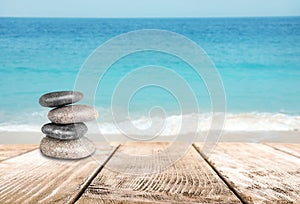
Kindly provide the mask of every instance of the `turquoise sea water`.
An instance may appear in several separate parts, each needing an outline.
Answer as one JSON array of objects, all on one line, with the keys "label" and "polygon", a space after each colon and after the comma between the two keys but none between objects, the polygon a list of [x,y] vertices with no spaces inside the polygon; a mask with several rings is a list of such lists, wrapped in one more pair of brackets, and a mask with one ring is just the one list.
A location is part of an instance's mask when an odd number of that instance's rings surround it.
[{"label": "turquoise sea water", "polygon": [[[249,123],[257,121],[260,117],[266,122],[279,119],[275,124],[287,123],[288,129],[299,129],[300,102],[300,17],[275,17],[273,18],[211,18],[189,19],[62,19],[40,18],[0,18],[0,130],[15,130],[18,125],[25,130],[24,124],[35,127],[46,121],[47,110],[39,106],[38,101],[39,96],[49,91],[73,89],[77,75],[86,59],[97,47],[106,41],[120,34],[139,29],[163,29],[181,34],[192,40],[202,47],[215,64],[223,82],[227,100],[227,111],[233,121],[247,119]],[[104,82],[107,88],[97,90],[96,105],[100,113],[100,120],[106,121],[104,116],[109,112],[111,90],[118,81],[122,77],[131,70],[139,66],[157,63],[166,67],[171,67],[178,71],[192,87],[199,101],[201,111],[205,114],[210,110],[209,96],[203,84],[191,73],[187,72],[182,63],[176,59],[162,54],[144,52],[130,56],[121,63],[116,70],[109,72]],[[170,116],[178,114],[178,106],[174,97],[162,89],[153,87],[137,93],[129,109],[140,117],[146,116],[150,108],[157,105],[164,107]],[[168,81],[168,76],[162,79]]]}]

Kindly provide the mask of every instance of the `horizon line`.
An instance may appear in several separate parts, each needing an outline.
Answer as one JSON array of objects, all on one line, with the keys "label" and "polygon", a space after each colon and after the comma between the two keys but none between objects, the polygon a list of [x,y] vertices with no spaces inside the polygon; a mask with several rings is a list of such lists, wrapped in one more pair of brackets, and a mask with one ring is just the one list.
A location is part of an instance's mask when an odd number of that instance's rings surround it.
[{"label": "horizon line", "polygon": [[146,17],[130,17],[126,16],[122,17],[88,17],[78,16],[80,17],[72,16],[0,16],[0,18],[58,18],[56,19],[63,18],[68,18],[73,19],[71,18],[82,19],[169,19],[173,18],[183,19],[187,18],[191,19],[200,18],[264,18],[289,17],[300,17],[300,15],[278,15],[270,16],[272,15],[269,15],[265,16],[199,16],[195,17],[189,16],[182,16],[158,17],[150,17],[152,16]]}]

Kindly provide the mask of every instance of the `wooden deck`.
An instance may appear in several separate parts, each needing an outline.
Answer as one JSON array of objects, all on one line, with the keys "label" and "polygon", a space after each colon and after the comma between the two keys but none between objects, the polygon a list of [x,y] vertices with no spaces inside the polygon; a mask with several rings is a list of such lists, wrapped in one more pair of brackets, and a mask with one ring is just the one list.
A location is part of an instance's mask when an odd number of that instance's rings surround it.
[{"label": "wooden deck", "polygon": [[[93,157],[76,161],[69,161],[50,159],[41,155],[37,145],[0,145],[0,203],[143,203],[284,203],[300,203],[300,144],[284,144],[268,143],[264,144],[246,143],[219,143],[212,154],[208,156],[201,152],[202,143],[195,143],[184,156],[166,169],[152,174],[143,174],[143,170],[160,170],[160,166],[171,159],[172,154],[162,154],[154,158],[151,162],[144,160],[127,160],[121,155],[125,153],[146,154],[160,151],[166,147],[167,143],[128,143],[111,147],[100,144],[98,150]],[[109,165],[119,166],[120,171],[114,171]]]}]

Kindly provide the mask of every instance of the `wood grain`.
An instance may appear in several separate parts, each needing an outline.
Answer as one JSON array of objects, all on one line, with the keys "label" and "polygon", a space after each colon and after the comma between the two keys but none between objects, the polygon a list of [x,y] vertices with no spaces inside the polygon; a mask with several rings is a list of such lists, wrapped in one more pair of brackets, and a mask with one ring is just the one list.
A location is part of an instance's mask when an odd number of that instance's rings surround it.
[{"label": "wood grain", "polygon": [[[262,144],[248,143],[219,143],[213,153],[208,157],[208,161],[231,186],[246,203],[299,203],[300,199],[300,159],[277,150],[271,147]],[[201,150],[201,144],[196,143],[196,146]]]},{"label": "wood grain", "polygon": [[270,146],[276,149],[292,155],[297,157],[300,158],[300,144],[291,144],[285,143],[287,144],[283,143],[267,143],[266,145]]},{"label": "wood grain", "polygon": [[[120,147],[108,163],[88,187],[77,203],[240,203],[239,199],[231,192],[223,182],[197,152],[192,146],[185,155],[166,169],[163,168],[165,163],[171,160],[175,153],[180,155],[180,145],[172,152],[167,152],[160,154],[167,147],[168,143],[128,143]],[[138,158],[126,159],[122,154],[133,154],[138,155],[147,155],[151,154],[153,159]],[[120,167],[121,171],[113,171],[108,167]],[[158,170],[160,173],[147,174],[150,170]],[[125,173],[122,171],[131,172],[132,173]]]},{"label": "wood grain", "polygon": [[0,203],[66,203],[75,201],[75,200],[92,176],[98,172],[101,165],[105,162],[112,152],[113,148],[103,145],[104,146],[99,145],[98,150],[95,155],[97,157],[97,161],[91,157],[81,160],[60,160],[47,158],[42,155],[38,149],[30,152],[1,162],[0,165]]},{"label": "wood grain", "polygon": [[20,155],[38,148],[38,145],[36,144],[0,144],[0,161],[6,160],[6,159]]}]

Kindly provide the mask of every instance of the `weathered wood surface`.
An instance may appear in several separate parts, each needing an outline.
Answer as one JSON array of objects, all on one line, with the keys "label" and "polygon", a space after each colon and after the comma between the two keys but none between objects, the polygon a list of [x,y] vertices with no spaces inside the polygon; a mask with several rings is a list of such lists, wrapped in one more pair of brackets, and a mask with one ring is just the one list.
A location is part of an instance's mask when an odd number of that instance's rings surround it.
[{"label": "weathered wood surface", "polygon": [[0,144],[0,162],[6,159],[20,155],[33,150],[39,147],[38,146],[37,144],[13,144],[15,145]]},{"label": "weathered wood surface", "polygon": [[74,202],[92,178],[98,173],[101,168],[101,166],[110,156],[114,149],[104,145],[100,146],[100,150],[96,152],[97,161],[91,157],[83,160],[71,161],[51,159],[42,156],[39,150],[35,150],[19,156],[0,162],[0,204],[9,203],[63,203]]},{"label": "weathered wood surface", "polygon": [[300,158],[300,143],[298,144],[292,144],[276,143],[267,143],[266,145],[270,146],[276,149],[292,155],[297,157]]},{"label": "weathered wood surface", "polygon": [[[111,148],[106,145],[99,146],[101,150],[93,157],[77,161],[66,161],[49,159],[42,156],[38,150],[32,150],[38,147],[37,145],[0,145],[0,159],[4,158],[0,163],[0,203],[72,203],[76,201],[80,203],[206,203],[239,203],[239,199],[230,191],[234,191],[245,203],[300,203],[300,144],[279,144],[269,143],[265,144],[235,143],[219,143],[215,150],[207,159],[211,166],[207,164],[195,149],[191,148],[185,156],[166,169],[162,168],[169,162],[181,151],[180,146],[175,147],[176,151],[168,152],[161,154],[156,154],[166,148],[167,143],[129,143],[120,147],[116,153],[110,158],[115,148]],[[126,159],[126,154],[149,155],[156,155],[150,160],[145,160],[141,158]],[[150,170],[160,171],[159,173],[145,175]],[[231,189],[227,188],[221,179],[224,179]],[[201,143],[196,143],[194,147],[201,147]],[[109,160],[104,169],[102,164]],[[218,176],[214,171],[218,171]]]},{"label": "weathered wood surface", "polygon": [[[186,155],[175,163],[174,163],[166,169],[162,167],[168,161],[172,160],[171,156],[174,156],[174,152],[168,152],[155,156],[159,152],[166,148],[166,143],[127,143],[119,148],[118,150],[89,186],[76,203],[178,203],[240,203],[239,199],[234,195],[217,175],[192,146]],[[127,158],[121,155],[128,154],[148,155],[149,153],[153,155],[153,160],[141,159],[143,158],[124,159]],[[159,173],[149,174],[142,174],[151,170],[163,170]],[[113,171],[108,167],[116,167],[120,166],[120,171]],[[178,153],[180,153],[180,146],[178,146]],[[128,175],[126,172],[132,172]]]},{"label": "weathered wood surface", "polygon": [[[237,143],[220,143],[214,150],[213,154],[209,155],[208,160],[213,167],[217,169],[220,174],[246,203],[300,203],[300,159],[263,144]],[[201,147],[201,144],[197,143],[196,146]]]}]

